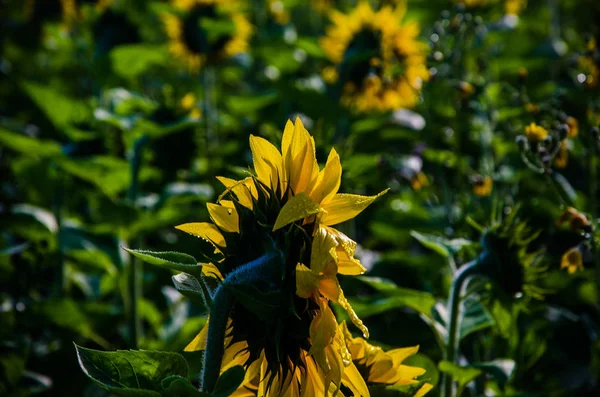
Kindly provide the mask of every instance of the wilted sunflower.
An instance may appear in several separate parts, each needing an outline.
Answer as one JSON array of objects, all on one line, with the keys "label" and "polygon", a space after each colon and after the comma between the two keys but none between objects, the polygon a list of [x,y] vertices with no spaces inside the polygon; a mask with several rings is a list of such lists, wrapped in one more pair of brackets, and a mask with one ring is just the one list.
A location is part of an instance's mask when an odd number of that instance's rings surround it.
[{"label": "wilted sunflower", "polygon": [[184,63],[192,73],[197,73],[207,62],[229,57],[248,50],[248,40],[252,32],[252,26],[241,11],[238,2],[230,0],[170,0],[176,12],[163,14],[163,20],[166,32],[170,42],[169,47],[170,52]]},{"label": "wilted sunflower", "polygon": [[[362,196],[338,193],[342,172],[339,154],[332,148],[324,168],[320,170],[315,154],[315,143],[300,120],[288,121],[283,134],[281,151],[263,138],[250,136],[255,174],[239,181],[218,177],[226,189],[216,204],[207,204],[212,223],[191,223],[180,225],[178,229],[209,241],[215,249],[211,263],[203,264],[203,281],[214,286],[209,323],[188,346],[187,351],[205,350],[205,362],[202,383],[203,390],[211,391],[219,374],[235,365],[244,365],[247,375],[234,396],[369,396],[367,382],[393,385],[416,384],[415,392],[420,397],[432,387],[414,379],[425,370],[400,364],[403,359],[415,353],[418,348],[410,348],[402,358],[393,351],[386,354],[378,348],[356,349],[361,338],[352,338],[345,326],[338,324],[329,303],[336,302],[346,310],[355,326],[367,337],[368,331],[351,307],[338,282],[337,274],[358,275],[366,270],[355,257],[356,242],[332,227],[356,216],[386,191],[374,196]],[[371,378],[360,374],[377,373],[380,365],[386,367],[397,364],[387,376]]]},{"label": "wilted sunflower", "polygon": [[[406,12],[406,6],[404,2],[394,7],[386,6],[377,11],[373,10],[368,2],[362,1],[348,15],[334,9],[329,15],[333,23],[326,31],[326,36],[321,39],[320,43],[327,57],[335,66],[341,87],[341,102],[360,111],[378,110],[383,111],[414,106],[418,101],[422,83],[430,77],[425,64],[427,45],[417,40],[420,28],[416,22],[401,22]],[[337,79],[332,79],[332,68],[324,69],[327,73],[326,80],[330,82]]]}]

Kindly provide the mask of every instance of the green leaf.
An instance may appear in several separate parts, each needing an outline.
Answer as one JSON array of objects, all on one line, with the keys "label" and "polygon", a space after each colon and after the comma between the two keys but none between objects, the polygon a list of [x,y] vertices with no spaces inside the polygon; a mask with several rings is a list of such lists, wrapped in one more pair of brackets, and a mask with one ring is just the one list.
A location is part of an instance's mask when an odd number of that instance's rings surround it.
[{"label": "green leaf", "polygon": [[383,297],[378,296],[372,297],[364,297],[351,299],[352,306],[359,317],[364,318],[391,310],[408,307],[428,317],[431,317],[431,310],[435,304],[435,298],[430,293],[399,287],[391,281],[386,279],[373,277],[363,277],[356,278],[378,291],[385,296]]},{"label": "green leaf", "polygon": [[460,325],[459,335],[461,340],[468,335],[483,329],[493,326],[495,322],[493,318],[483,304],[476,300],[467,300],[465,303],[463,315]]},{"label": "green leaf", "polygon": [[478,377],[483,374],[483,370],[478,368],[468,367],[470,366],[463,367],[445,360],[440,362],[438,366],[439,370],[450,375],[458,384],[459,388],[461,389],[469,383]]},{"label": "green leaf", "polygon": [[57,157],[62,155],[61,145],[53,141],[33,138],[4,129],[0,127],[0,146],[6,147],[12,150],[27,156],[46,157]]},{"label": "green leaf", "polygon": [[420,233],[415,231],[411,231],[410,234],[424,246],[444,257],[448,257],[455,254],[465,247],[473,244],[472,241],[460,238],[456,239],[448,239],[433,235]]},{"label": "green leaf", "polygon": [[413,384],[405,385],[387,386],[381,385],[369,386],[370,397],[413,397],[419,390],[425,382],[418,382]]},{"label": "green leaf", "polygon": [[202,266],[198,264],[195,258],[185,253],[173,252],[156,252],[144,250],[138,250],[121,247],[131,254],[147,263],[160,267],[176,271],[185,272],[199,276],[202,272]]},{"label": "green leaf", "polygon": [[161,383],[165,395],[169,397],[210,397],[210,394],[205,393],[201,392],[186,379],[180,376],[171,376],[164,379]]},{"label": "green leaf", "polygon": [[242,366],[238,365],[228,369],[228,370],[221,374],[218,379],[212,394],[212,397],[227,397],[237,390],[243,381],[245,375],[245,371]]},{"label": "green leaf", "polygon": [[193,302],[203,306],[206,306],[210,304],[209,297],[208,293],[203,286],[201,281],[200,281],[195,277],[189,274],[185,273],[180,273],[171,277],[176,289],[183,295],[187,297],[193,301]]},{"label": "green leaf", "polygon": [[160,396],[162,391],[161,380],[171,376],[187,377],[188,368],[185,359],[179,354],[170,352],[148,351],[141,350],[135,351],[131,350],[127,351],[105,352],[85,348],[75,345],[80,366],[86,375],[101,387],[116,395],[129,396]]},{"label": "green leaf", "polygon": [[22,85],[24,89],[31,98],[44,113],[57,129],[65,128],[70,124],[75,124],[87,121],[91,116],[91,110],[85,103],[78,99],[70,98],[61,91],[31,82],[24,82]]},{"label": "green leaf", "polygon": [[229,95],[227,101],[227,106],[232,112],[242,114],[251,113],[259,110],[276,102],[279,96],[277,92],[269,92],[267,93],[250,95],[248,96],[237,96]]},{"label": "green leaf", "polygon": [[498,359],[487,362],[472,364],[471,367],[478,368],[491,375],[498,383],[502,387],[506,384],[513,374],[515,369],[516,365],[515,361],[510,359]]},{"label": "green leaf", "polygon": [[295,43],[296,47],[301,49],[305,51],[309,55],[313,58],[324,58],[325,56],[323,50],[319,44],[317,39],[312,37],[304,37],[302,38],[298,38]]},{"label": "green leaf", "polygon": [[164,46],[160,46],[145,44],[130,44],[119,46],[113,49],[110,54],[113,69],[116,74],[127,79],[132,79],[148,71],[151,67],[162,64],[167,60],[167,53]]}]

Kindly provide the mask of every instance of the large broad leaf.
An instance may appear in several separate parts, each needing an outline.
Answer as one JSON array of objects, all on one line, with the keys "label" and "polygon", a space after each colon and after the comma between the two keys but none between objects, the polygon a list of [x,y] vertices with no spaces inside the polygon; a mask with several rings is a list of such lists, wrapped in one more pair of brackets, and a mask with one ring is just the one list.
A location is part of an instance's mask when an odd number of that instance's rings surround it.
[{"label": "large broad leaf", "polygon": [[147,351],[127,351],[105,352],[85,348],[75,345],[80,366],[87,376],[91,378],[98,385],[116,395],[129,396],[160,396],[162,389],[161,383],[165,378],[173,376],[187,377],[188,368],[185,360],[180,354],[169,352]]},{"label": "large broad leaf", "polygon": [[358,279],[370,286],[380,293],[385,297],[377,296],[351,299],[351,303],[358,316],[362,318],[382,313],[391,310],[408,307],[428,317],[431,317],[431,310],[435,304],[435,298],[430,293],[399,287],[391,281],[386,279],[373,277],[358,277]]},{"label": "large broad leaf", "polygon": [[202,266],[198,264],[195,258],[185,253],[173,252],[156,252],[144,250],[136,250],[123,247],[123,249],[147,263],[160,267],[176,271],[185,272],[199,277],[202,273]]},{"label": "large broad leaf", "polygon": [[228,370],[221,374],[218,379],[212,394],[212,397],[227,397],[229,396],[238,389],[244,379],[245,371],[242,366],[238,365],[228,369]]},{"label": "large broad leaf", "polygon": [[25,82],[21,85],[27,93],[36,104],[45,114],[55,127],[59,129],[64,128],[70,124],[81,123],[88,120],[91,116],[91,110],[83,101],[67,97],[63,92],[49,87],[30,82]]},{"label": "large broad leaf", "polygon": [[471,365],[471,367],[480,369],[492,376],[498,383],[502,387],[507,383],[512,376],[514,372],[516,365],[515,361],[508,359],[498,359],[487,362],[479,363]]},{"label": "large broad leaf", "polygon": [[34,138],[0,128],[0,146],[5,147],[25,155],[27,156],[46,157],[57,157],[62,155],[61,145],[53,141]]},{"label": "large broad leaf", "polygon": [[144,44],[131,44],[129,45],[122,45],[115,48],[111,51],[110,56],[113,68],[116,74],[124,78],[134,78],[144,73],[153,66],[163,64],[167,58],[167,53],[163,47],[159,46]]},{"label": "large broad leaf", "polygon": [[463,367],[448,361],[441,361],[438,366],[440,371],[446,373],[452,377],[454,381],[458,382],[459,391],[463,388],[469,383],[478,377],[483,374],[483,370],[478,368],[470,367],[469,366]]},{"label": "large broad leaf", "polygon": [[381,385],[371,386],[369,387],[370,397],[413,397],[419,390],[422,386],[424,382],[417,382],[417,383],[406,385],[387,386]]},{"label": "large broad leaf", "polygon": [[470,299],[464,302],[464,308],[462,320],[460,323],[460,331],[459,335],[461,340],[468,335],[486,328],[493,326],[495,322],[492,316],[482,303],[474,299]]},{"label": "large broad leaf", "polygon": [[444,257],[452,256],[466,246],[474,244],[472,241],[460,238],[454,239],[447,239],[442,237],[429,234],[423,234],[415,231],[411,231],[411,236],[418,240],[422,245]]}]

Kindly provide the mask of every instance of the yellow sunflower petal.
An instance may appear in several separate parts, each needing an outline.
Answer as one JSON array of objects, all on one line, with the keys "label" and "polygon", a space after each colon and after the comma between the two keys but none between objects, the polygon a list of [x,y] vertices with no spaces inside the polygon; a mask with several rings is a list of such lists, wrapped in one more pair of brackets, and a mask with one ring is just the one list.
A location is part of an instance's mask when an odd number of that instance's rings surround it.
[{"label": "yellow sunflower petal", "polygon": [[290,138],[289,130],[285,142],[284,160],[286,172],[289,178],[288,182],[294,194],[296,194],[307,191],[317,179],[319,170],[318,164],[316,159],[315,146],[314,140],[304,127],[300,118],[296,118],[293,131]]},{"label": "yellow sunflower petal", "polygon": [[207,320],[206,324],[193,340],[185,347],[184,351],[189,352],[204,350],[206,349],[206,344],[208,333],[208,328],[209,320]]},{"label": "yellow sunflower petal", "polygon": [[394,365],[398,365],[402,363],[405,359],[417,353],[419,349],[419,345],[410,347],[402,348],[398,348],[389,351],[385,354],[390,355],[394,362]]},{"label": "yellow sunflower petal", "polygon": [[215,278],[219,280],[223,280],[223,277],[220,271],[216,265],[212,263],[202,263],[202,275],[205,277],[210,277]]},{"label": "yellow sunflower petal", "polygon": [[241,205],[247,208],[252,210],[253,206],[253,197],[256,198],[257,196],[256,186],[254,185],[254,181],[252,177],[249,177],[239,181],[224,177],[217,177],[218,180],[227,188],[225,192],[219,196],[219,201],[226,194],[230,191],[234,193]]},{"label": "yellow sunflower petal", "polygon": [[335,302],[339,302],[340,290],[341,290],[337,279],[334,275],[333,277],[323,277],[319,280],[318,289],[321,294],[328,299]]},{"label": "yellow sunflower petal", "polygon": [[336,241],[332,235],[328,233],[326,229],[322,227],[319,227],[314,234],[311,251],[311,257],[310,268],[318,274],[324,271],[327,264],[337,261],[336,249],[337,245]]},{"label": "yellow sunflower petal", "polygon": [[253,157],[254,164],[254,168],[260,181],[266,185],[271,187],[273,191],[276,191],[279,185],[279,181],[283,179],[283,166],[282,157],[277,148],[264,138],[258,137],[251,135],[250,138],[250,145]]},{"label": "yellow sunflower petal", "polygon": [[214,224],[205,222],[197,222],[193,223],[188,223],[176,226],[176,228],[187,233],[201,238],[210,242],[211,243],[220,247],[225,247],[226,245],[225,241],[223,236],[219,230]]},{"label": "yellow sunflower petal", "polygon": [[273,231],[277,230],[291,223],[310,216],[320,212],[319,206],[307,195],[303,193],[301,193],[294,196],[289,200],[286,203],[281,210],[276,220]]},{"label": "yellow sunflower petal", "polygon": [[209,214],[214,223],[221,229],[227,232],[239,233],[239,218],[236,210],[233,208],[212,203],[208,203],[207,206]]},{"label": "yellow sunflower petal", "polygon": [[310,269],[304,265],[299,263],[296,267],[296,294],[300,297],[304,298],[308,298],[313,295],[314,292],[318,290],[319,286],[319,278],[318,274],[314,272]]},{"label": "yellow sunflower petal", "polygon": [[355,396],[369,396],[370,394],[367,387],[365,381],[356,367],[352,362],[349,366],[345,367],[344,372],[342,379],[342,383],[348,387],[352,391]]},{"label": "yellow sunflower petal", "polygon": [[320,203],[333,197],[337,192],[340,186],[342,169],[341,166],[340,157],[333,147],[329,155],[324,169],[319,172],[314,189],[311,191],[310,196],[315,202]]},{"label": "yellow sunflower petal", "polygon": [[364,196],[349,194],[337,194],[326,202],[321,204],[324,213],[321,218],[320,222],[325,225],[330,226],[335,225],[353,218],[356,216],[366,208],[376,199],[386,193],[390,189],[386,189],[377,195],[373,196]]},{"label": "yellow sunflower petal", "polygon": [[432,390],[434,386],[433,385],[428,383],[424,383],[414,396],[415,397],[422,397],[427,394],[430,390]]},{"label": "yellow sunflower petal", "polygon": [[338,266],[337,273],[345,275],[359,275],[366,272],[366,268],[362,265],[358,259],[354,258],[354,254],[356,250],[356,242],[355,242],[344,234],[333,228],[322,226],[330,236],[335,239],[337,245],[336,250],[337,262]]},{"label": "yellow sunflower petal", "polygon": [[355,326],[360,329],[364,337],[368,339],[369,335],[369,331],[362,321],[356,314],[354,310],[340,288],[339,291],[339,297],[337,303],[341,305],[346,311],[350,319]]},{"label": "yellow sunflower petal", "polygon": [[308,354],[313,354],[320,350],[324,349],[332,342],[337,330],[337,321],[331,309],[328,304],[326,299],[321,298],[319,301],[319,305],[320,309],[312,320],[309,328],[309,332],[311,341],[311,348]]}]

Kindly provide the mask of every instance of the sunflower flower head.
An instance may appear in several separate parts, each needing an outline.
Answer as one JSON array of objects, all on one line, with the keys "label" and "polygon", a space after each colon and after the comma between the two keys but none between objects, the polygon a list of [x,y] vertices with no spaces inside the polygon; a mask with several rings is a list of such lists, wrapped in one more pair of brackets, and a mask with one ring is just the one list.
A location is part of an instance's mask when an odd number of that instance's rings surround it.
[{"label": "sunflower flower head", "polygon": [[[250,142],[255,172],[241,180],[218,177],[225,188],[217,203],[207,205],[212,222],[186,223],[176,228],[210,242],[212,249],[205,254],[211,261],[203,266],[203,279],[212,291],[209,323],[187,347],[187,351],[206,350],[204,358],[214,365],[205,365],[202,388],[211,392],[220,363],[220,373],[234,365],[243,365],[246,369],[246,378],[238,391],[240,395],[267,396],[284,395],[369,396],[367,383],[358,370],[347,344],[345,327],[338,324],[330,306],[332,301],[344,308],[355,325],[366,338],[368,330],[352,309],[339,284],[337,274],[358,275],[366,270],[354,256],[356,243],[333,227],[356,216],[386,191],[374,196],[362,196],[339,193],[342,169],[339,155],[332,149],[323,168],[319,167],[315,154],[315,141],[298,118],[294,123],[288,121],[282,137],[281,150],[263,138],[251,136]],[[419,370],[407,375],[412,380],[423,372]]]},{"label": "sunflower flower head", "polygon": [[543,252],[539,250],[533,252],[530,248],[531,243],[538,237],[539,232],[532,232],[526,223],[518,218],[518,208],[488,228],[482,237],[482,245],[485,250],[481,260],[485,274],[496,283],[500,290],[508,296],[542,299],[547,291],[540,286],[540,282],[546,275],[548,266],[543,263]]},{"label": "sunflower flower head", "polygon": [[[362,112],[371,110],[386,111],[404,107],[413,107],[418,101],[422,83],[430,78],[425,63],[427,45],[417,40],[420,30],[419,26],[413,22],[401,22],[406,12],[405,3],[401,2],[396,7],[385,6],[375,11],[367,1],[361,1],[353,10],[346,14],[336,10],[330,12],[331,23],[320,43],[327,57],[337,70],[341,87],[341,103]],[[331,76],[331,71],[327,71],[326,75]],[[332,82],[339,80],[328,79]]]},{"label": "sunflower flower head", "polygon": [[230,0],[170,0],[174,12],[167,12],[162,15],[163,25],[169,41],[169,51],[185,65],[191,73],[197,73],[206,63],[230,57],[239,53],[247,52],[248,42],[253,30],[252,26],[241,11],[237,2]]}]

